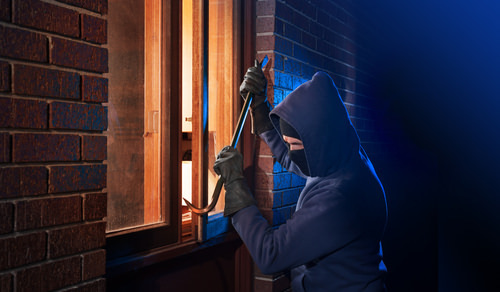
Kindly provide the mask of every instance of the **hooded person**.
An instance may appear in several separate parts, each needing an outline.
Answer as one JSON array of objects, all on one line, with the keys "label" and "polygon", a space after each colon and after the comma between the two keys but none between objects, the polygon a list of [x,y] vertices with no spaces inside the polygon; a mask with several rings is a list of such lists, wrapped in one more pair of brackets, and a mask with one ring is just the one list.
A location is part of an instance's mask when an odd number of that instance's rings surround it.
[{"label": "hooded person", "polygon": [[291,270],[293,291],[385,291],[384,281],[386,269],[382,259],[381,240],[386,226],[387,212],[384,190],[369,159],[360,144],[359,139],[336,87],[329,75],[323,72],[316,73],[312,79],[299,86],[271,111],[265,96],[266,81],[259,65],[248,69],[240,89],[243,96],[249,91],[253,93],[255,102],[251,109],[253,133],[258,134],[268,145],[278,161],[288,170],[306,179],[306,184],[299,196],[295,211],[291,218],[277,228],[270,226],[257,207],[242,173],[242,157],[234,148],[226,147],[220,152],[214,166],[215,171],[224,179],[226,191],[226,203],[224,215],[232,217],[232,224],[249,250],[254,261],[264,274],[269,274]]}]

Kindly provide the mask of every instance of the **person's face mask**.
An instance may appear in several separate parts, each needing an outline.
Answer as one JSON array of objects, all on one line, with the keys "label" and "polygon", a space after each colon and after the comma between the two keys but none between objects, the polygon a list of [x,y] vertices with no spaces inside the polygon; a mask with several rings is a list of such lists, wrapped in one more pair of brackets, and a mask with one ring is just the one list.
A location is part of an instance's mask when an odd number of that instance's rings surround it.
[{"label": "person's face mask", "polygon": [[291,137],[284,135],[283,134],[283,139],[287,145],[289,150],[288,153],[289,158],[296,164],[305,175],[309,176],[309,169],[305,153],[304,147],[301,140]]}]

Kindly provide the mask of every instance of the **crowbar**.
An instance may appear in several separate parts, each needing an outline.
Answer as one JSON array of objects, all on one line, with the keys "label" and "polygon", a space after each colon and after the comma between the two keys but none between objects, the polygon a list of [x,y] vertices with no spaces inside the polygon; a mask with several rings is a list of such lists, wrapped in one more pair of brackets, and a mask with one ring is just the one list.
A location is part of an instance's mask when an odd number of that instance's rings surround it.
[{"label": "crowbar", "polygon": [[[246,96],[244,104],[239,117],[235,131],[233,134],[230,145],[231,147],[236,148],[238,142],[250,107],[254,95],[248,92]],[[223,185],[223,178],[219,177],[212,195],[212,201],[207,207],[203,208],[197,208],[187,200],[183,198],[184,201],[192,212],[196,214],[202,215],[206,214],[212,210],[216,205],[218,201]],[[257,66],[265,67],[268,59],[266,55],[260,65],[257,61]]]}]

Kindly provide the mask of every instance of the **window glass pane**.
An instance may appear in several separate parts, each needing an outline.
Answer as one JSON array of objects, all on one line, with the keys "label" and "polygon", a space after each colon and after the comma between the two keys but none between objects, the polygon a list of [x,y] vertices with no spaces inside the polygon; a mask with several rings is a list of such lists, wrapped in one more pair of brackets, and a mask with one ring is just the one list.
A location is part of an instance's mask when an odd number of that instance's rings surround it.
[{"label": "window glass pane", "polygon": [[131,0],[127,1],[109,0],[108,33],[109,64],[108,141],[108,175],[107,179],[108,207],[107,230],[114,231],[158,222],[162,222],[159,185],[160,171],[160,114],[160,55],[160,0]]}]

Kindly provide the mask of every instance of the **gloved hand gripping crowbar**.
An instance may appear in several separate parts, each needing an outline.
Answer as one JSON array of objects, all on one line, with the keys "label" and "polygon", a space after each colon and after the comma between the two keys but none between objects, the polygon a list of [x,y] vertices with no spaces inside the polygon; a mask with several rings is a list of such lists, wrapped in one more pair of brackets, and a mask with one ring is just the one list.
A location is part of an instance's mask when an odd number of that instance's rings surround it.
[{"label": "gloved hand gripping crowbar", "polygon": [[[239,117],[235,131],[234,131],[230,145],[231,147],[236,148],[238,142],[250,107],[254,95],[248,92],[246,96],[244,104]],[[187,200],[183,198],[188,207],[193,213],[203,215],[208,213],[214,208],[217,203],[224,183],[223,178],[219,177],[212,195],[212,201],[207,207],[203,208],[197,208]],[[260,64],[257,62],[256,66],[265,66],[267,62],[267,55]]]}]

